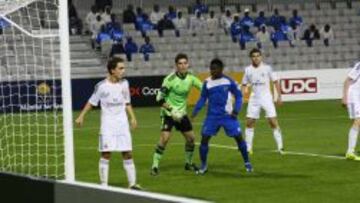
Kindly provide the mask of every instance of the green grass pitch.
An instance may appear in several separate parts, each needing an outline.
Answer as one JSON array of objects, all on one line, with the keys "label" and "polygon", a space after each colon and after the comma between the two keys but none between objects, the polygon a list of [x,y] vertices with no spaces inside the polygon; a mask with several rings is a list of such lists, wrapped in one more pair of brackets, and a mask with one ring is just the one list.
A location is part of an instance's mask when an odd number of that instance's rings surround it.
[{"label": "green grass pitch", "polygon": [[[301,155],[290,154],[282,155],[275,153],[275,142],[267,122],[262,118],[257,122],[254,141],[254,155],[250,157],[254,167],[254,172],[250,174],[246,173],[240,153],[230,147],[235,147],[235,141],[225,136],[223,130],[211,140],[211,144],[230,146],[226,148],[211,146],[209,152],[209,172],[203,176],[197,176],[192,172],[184,171],[184,139],[178,132],[174,132],[160,164],[160,174],[156,178],[149,175],[154,148],[159,138],[160,121],[159,114],[159,108],[135,108],[139,126],[133,133],[134,159],[136,164],[138,181],[145,189],[149,191],[196,198],[219,202],[358,202],[360,197],[360,162],[349,161],[342,159],[347,147],[347,135],[350,124],[345,107],[343,109],[338,100],[325,101],[287,102],[278,109],[278,117],[282,129],[286,151],[305,153]],[[84,128],[75,128],[75,150],[76,176],[77,180],[98,183],[98,164],[99,154],[97,150],[98,142],[99,110],[94,110],[86,116]],[[127,183],[121,160],[120,154],[114,152],[110,165],[110,177],[109,184],[113,186],[126,187]],[[204,109],[195,122],[194,127],[197,142],[200,141],[201,122],[205,114]],[[244,130],[245,106],[239,118]],[[194,160],[199,164],[198,148],[196,148]],[[75,111],[74,117],[79,114]]]}]

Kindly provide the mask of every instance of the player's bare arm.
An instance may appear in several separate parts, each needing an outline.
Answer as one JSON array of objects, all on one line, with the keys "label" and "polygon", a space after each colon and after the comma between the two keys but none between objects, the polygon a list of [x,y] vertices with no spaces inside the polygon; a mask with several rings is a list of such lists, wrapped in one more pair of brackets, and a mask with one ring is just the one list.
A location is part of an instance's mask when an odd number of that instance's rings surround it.
[{"label": "player's bare arm", "polygon": [[342,103],[342,104],[345,108],[347,104],[347,98],[349,87],[352,81],[352,79],[348,77],[347,77],[344,82],[343,90]]},{"label": "player's bare arm", "polygon": [[91,110],[93,106],[92,106],[88,101],[82,110],[80,114],[76,119],[75,122],[77,126],[82,127],[84,120],[84,118],[87,113],[87,112]]},{"label": "player's bare arm", "polygon": [[127,104],[126,106],[126,110],[129,116],[130,116],[130,120],[131,128],[134,129],[137,127],[137,122],[133,109],[131,104]]},{"label": "player's bare arm", "polygon": [[281,106],[282,104],[281,91],[280,84],[279,80],[278,80],[274,81],[274,82],[277,93],[277,95],[276,102],[277,106]]}]

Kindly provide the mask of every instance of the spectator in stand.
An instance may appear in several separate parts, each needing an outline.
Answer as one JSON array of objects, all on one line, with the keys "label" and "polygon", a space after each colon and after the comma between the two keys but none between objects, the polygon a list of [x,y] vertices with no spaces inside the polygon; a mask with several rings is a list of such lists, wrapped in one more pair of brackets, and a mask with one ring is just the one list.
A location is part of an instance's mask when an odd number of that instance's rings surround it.
[{"label": "spectator in stand", "polygon": [[106,11],[102,12],[101,16],[103,20],[105,23],[106,24],[110,22],[111,22],[111,16],[112,12],[111,11],[111,7],[107,6],[106,8],[105,6],[105,10]]},{"label": "spectator in stand", "polygon": [[292,24],[291,22],[289,29],[287,33],[287,37],[290,43],[290,46],[293,47],[295,46],[297,40],[299,40],[299,36],[300,30],[298,26],[297,28],[297,25],[293,22]]},{"label": "spectator in stand", "polygon": [[305,30],[304,35],[302,39],[305,40],[308,47],[312,47],[312,41],[315,40],[316,40],[320,39],[320,35],[318,30],[314,24],[311,24],[309,28]]},{"label": "spectator in stand", "polygon": [[241,33],[242,27],[239,20],[239,16],[235,15],[234,18],[232,25],[231,23],[231,28],[230,28],[232,40],[235,44],[236,43],[238,38]]},{"label": "spectator in stand", "polygon": [[133,41],[131,36],[128,36],[127,39],[127,41],[124,48],[125,48],[125,53],[128,61],[132,61],[132,54],[137,53],[138,51],[138,47],[136,43],[134,42]]},{"label": "spectator in stand", "polygon": [[97,8],[94,4],[92,7],[91,5],[91,10],[87,15],[85,19],[86,24],[87,26],[87,30],[84,32],[88,33],[91,33],[91,25],[95,23],[96,22],[97,12]]},{"label": "spectator in stand", "polygon": [[259,14],[259,16],[255,19],[254,24],[256,27],[260,28],[264,25],[267,25],[267,17],[266,19],[264,11],[260,11]]},{"label": "spectator in stand", "polygon": [[218,18],[215,17],[215,15],[214,11],[210,11],[210,14],[208,19],[207,17],[206,24],[208,32],[211,35],[209,36],[213,36],[216,31],[219,27],[219,23]]},{"label": "spectator in stand", "polygon": [[100,31],[97,36],[96,38],[96,42],[98,46],[96,47],[101,47],[101,44],[106,41],[112,41],[112,39],[108,32],[107,31],[105,25],[102,25]]},{"label": "spectator in stand", "polygon": [[143,19],[143,12],[141,7],[137,7],[136,10],[136,15],[135,26],[136,30],[140,30],[140,27],[142,23]]},{"label": "spectator in stand", "polygon": [[246,48],[246,43],[251,41],[255,41],[255,39],[253,35],[250,31],[250,27],[246,25],[244,25],[241,31],[240,38],[239,37],[239,42],[241,50],[245,50]]},{"label": "spectator in stand", "polygon": [[330,25],[328,24],[326,24],[320,31],[321,36],[323,40],[325,46],[329,46],[330,44],[330,40],[331,42],[334,38],[334,34],[332,29]]},{"label": "spectator in stand", "polygon": [[81,35],[82,33],[82,22],[80,18],[78,16],[77,11],[75,7],[72,2],[72,0],[68,0],[68,6],[69,12],[68,10],[69,24],[70,34],[74,35],[76,34]]},{"label": "spectator in stand", "polygon": [[267,30],[266,24],[265,26],[264,24],[260,26],[259,30],[256,34],[257,46],[259,49],[262,49],[264,44],[268,43],[270,39],[270,35],[268,31]]},{"label": "spectator in stand", "polygon": [[143,37],[145,37],[147,34],[146,33],[154,29],[154,27],[149,18],[147,14],[143,14],[143,18],[139,26],[139,30],[141,31]]},{"label": "spectator in stand", "polygon": [[102,26],[106,24],[102,21],[102,19],[100,15],[99,14],[96,18],[96,21],[91,25],[91,29],[92,37],[91,36],[92,42],[92,47],[94,50],[95,46],[95,42],[98,35]]},{"label": "spectator in stand", "polygon": [[196,0],[196,3],[193,8],[193,13],[196,14],[198,12],[203,13],[201,14],[208,13],[208,6],[205,4],[200,0]]},{"label": "spectator in stand", "polygon": [[159,37],[163,37],[163,30],[174,30],[175,28],[175,27],[172,21],[168,18],[166,14],[165,14],[161,20],[159,21],[158,26],[158,31]]},{"label": "spectator in stand", "polygon": [[155,53],[155,49],[153,45],[150,42],[150,37],[147,36],[143,39],[145,40],[145,44],[144,44],[140,47],[140,51],[138,52],[143,53],[144,57],[145,62],[146,61],[149,61],[150,55],[150,53]]},{"label": "spectator in stand", "polygon": [[119,54],[124,54],[125,52],[125,51],[122,40],[121,39],[119,40],[114,41],[114,42],[111,49],[110,54],[109,56],[111,57],[115,57],[113,56]]},{"label": "spectator in stand", "polygon": [[281,27],[276,26],[278,27],[273,28],[275,29],[273,33],[271,33],[271,41],[273,42],[274,48],[278,48],[278,42],[281,41],[288,41],[287,35],[283,32],[282,31],[280,28]]},{"label": "spectator in stand", "polygon": [[124,24],[128,24],[135,23],[136,21],[136,17],[135,13],[133,9],[133,5],[132,4],[128,4],[130,5],[127,5],[127,9],[123,12],[123,22]]},{"label": "spectator in stand", "polygon": [[227,36],[230,32],[231,25],[233,22],[233,18],[231,13],[230,10],[226,10],[225,14],[223,16],[222,14],[221,21],[221,25],[224,30],[224,31]]},{"label": "spectator in stand", "polygon": [[157,29],[158,23],[163,17],[164,15],[160,10],[160,8],[158,4],[156,4],[153,6],[153,10],[150,15],[150,20],[153,25],[154,25],[155,29]]},{"label": "spectator in stand", "polygon": [[181,32],[185,31],[188,28],[187,21],[186,19],[182,17],[182,13],[180,10],[178,13],[177,19],[176,17],[173,21],[173,23],[175,27],[175,32],[177,37],[179,37]]},{"label": "spectator in stand", "polygon": [[295,27],[301,28],[302,24],[303,24],[303,20],[301,16],[298,16],[298,12],[295,8],[295,10],[293,10],[293,15],[289,20],[289,24],[291,25],[295,24],[297,26]]},{"label": "spectator in stand", "polygon": [[203,17],[202,16],[201,12],[197,12],[195,16],[193,16],[190,20],[190,29],[193,36],[195,36],[200,33],[205,29],[206,23]]},{"label": "spectator in stand", "polygon": [[112,4],[112,0],[95,0],[95,4],[99,10],[100,9],[105,10],[106,7],[108,7],[112,8],[113,2]]},{"label": "spectator in stand", "polygon": [[175,19],[177,16],[176,10],[174,6],[170,5],[168,8],[168,13],[166,13],[166,17],[171,20]]},{"label": "spectator in stand", "polygon": [[254,26],[254,21],[249,15],[250,10],[247,7],[244,11],[244,17],[240,20],[240,24],[242,27],[246,26],[250,28],[250,27]]},{"label": "spectator in stand", "polygon": [[275,27],[279,27],[280,26],[281,16],[280,17],[279,12],[277,8],[275,9],[274,10],[274,14],[270,17],[269,21],[269,25],[275,28]]},{"label": "spectator in stand", "polygon": [[121,40],[124,34],[121,26],[119,22],[117,21],[116,16],[115,14],[111,14],[111,21],[107,24],[106,25],[107,31],[110,35],[114,41],[118,41]]}]

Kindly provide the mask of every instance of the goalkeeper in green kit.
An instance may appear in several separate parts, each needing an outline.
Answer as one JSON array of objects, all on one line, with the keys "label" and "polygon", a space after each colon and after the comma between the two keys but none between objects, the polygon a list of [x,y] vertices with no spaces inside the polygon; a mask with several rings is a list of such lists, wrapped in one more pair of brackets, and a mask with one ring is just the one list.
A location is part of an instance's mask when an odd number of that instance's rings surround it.
[{"label": "goalkeeper in green kit", "polygon": [[161,130],[160,139],[155,149],[153,156],[153,161],[150,174],[155,176],[159,174],[159,163],[164,153],[167,144],[171,136],[171,131],[174,126],[177,130],[181,132],[185,139],[185,170],[193,170],[198,171],[198,169],[194,163],[192,163],[192,159],[195,146],[195,136],[192,127],[192,125],[187,115],[187,99],[192,87],[195,87],[201,91],[202,82],[196,77],[188,71],[189,66],[187,54],[179,53],[175,59],[176,71],[168,75],[163,81],[161,89],[157,96],[157,100],[161,105]]}]

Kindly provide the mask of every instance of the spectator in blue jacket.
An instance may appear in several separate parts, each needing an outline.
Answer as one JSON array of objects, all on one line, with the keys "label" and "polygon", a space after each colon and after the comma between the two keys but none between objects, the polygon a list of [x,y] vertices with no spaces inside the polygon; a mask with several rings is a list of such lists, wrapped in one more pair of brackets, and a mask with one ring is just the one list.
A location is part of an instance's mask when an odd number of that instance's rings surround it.
[{"label": "spectator in blue jacket", "polygon": [[138,51],[138,47],[136,43],[134,41],[133,43],[132,37],[128,36],[130,37],[127,37],[127,41],[124,48],[125,48],[125,53],[128,61],[132,61],[132,54],[137,53]]},{"label": "spectator in blue jacket", "polygon": [[97,36],[96,41],[99,45],[103,42],[107,40],[112,40],[111,36],[109,34],[106,29],[105,25],[102,25],[100,31]]},{"label": "spectator in blue jacket", "polygon": [[140,30],[140,27],[143,20],[143,13],[142,8],[138,7],[137,6],[136,11],[135,26],[136,30]]},{"label": "spectator in blue jacket", "polygon": [[275,27],[279,27],[280,25],[280,21],[281,15],[280,17],[278,9],[274,9],[274,14],[270,17],[269,21],[269,25],[275,28]]},{"label": "spectator in blue jacket", "polygon": [[154,25],[153,24],[150,20],[147,14],[143,14],[143,19],[139,26],[139,30],[141,31],[143,37],[145,37],[147,32],[149,32],[149,31],[154,29]]},{"label": "spectator in blue jacket", "polygon": [[243,26],[240,36],[239,41],[240,46],[241,50],[245,50],[246,46],[246,43],[251,41],[255,41],[256,40],[254,36],[250,31],[250,27],[249,27],[245,25],[246,26]]},{"label": "spectator in blue jacket", "polygon": [[201,14],[208,13],[208,6],[205,4],[200,0],[196,0],[196,4],[194,5],[193,12],[194,14],[198,12],[203,13]]},{"label": "spectator in blue jacket", "polygon": [[120,23],[118,22],[115,14],[111,14],[111,20],[106,26],[107,31],[111,36],[113,40],[118,40],[122,39],[124,33],[123,32]]},{"label": "spectator in blue jacket", "polygon": [[144,60],[147,61],[149,60],[149,57],[150,53],[154,53],[155,52],[155,48],[154,47],[150,42],[150,38],[151,37],[147,36],[143,39],[145,40],[145,44],[144,44],[140,47],[140,51],[139,52],[144,54]]},{"label": "spectator in blue jacket", "polygon": [[240,22],[239,21],[239,16],[234,16],[234,20],[232,24],[231,25],[230,30],[232,38],[232,40],[235,44],[237,40],[238,39],[241,32],[242,27],[241,26]]},{"label": "spectator in blue jacket", "polygon": [[293,10],[293,16],[289,19],[289,23],[290,25],[295,24],[297,28],[298,27],[302,27],[301,26],[303,22],[303,20],[301,16],[298,16],[298,12],[295,8],[295,10]]},{"label": "spectator in blue jacket", "polygon": [[250,10],[247,7],[244,12],[244,16],[240,21],[241,26],[244,27],[244,26],[251,27],[254,25],[254,21],[249,15]]},{"label": "spectator in blue jacket", "polygon": [[264,11],[260,11],[259,14],[259,16],[255,19],[254,24],[256,27],[260,28],[262,26],[267,24],[267,17],[266,19]]},{"label": "spectator in blue jacket", "polygon": [[177,16],[176,10],[174,6],[170,5],[168,8],[168,13],[165,14],[168,19],[171,20],[175,19]]},{"label": "spectator in blue jacket", "polygon": [[278,41],[287,41],[288,39],[287,40],[287,35],[283,32],[281,31],[280,27],[276,26],[278,27],[275,27],[275,31],[271,34],[271,41],[273,42],[274,48],[277,48],[278,46]]}]

